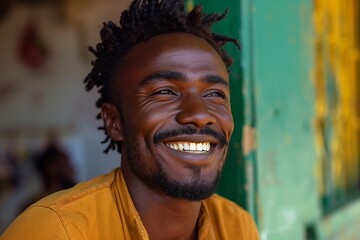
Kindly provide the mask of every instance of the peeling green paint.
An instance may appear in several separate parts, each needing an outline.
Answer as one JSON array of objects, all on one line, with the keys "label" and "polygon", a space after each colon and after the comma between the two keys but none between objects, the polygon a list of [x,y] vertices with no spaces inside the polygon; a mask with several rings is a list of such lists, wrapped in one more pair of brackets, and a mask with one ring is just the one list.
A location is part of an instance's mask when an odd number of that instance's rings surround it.
[{"label": "peeling green paint", "polygon": [[[254,89],[255,94],[257,139],[257,151],[259,208],[261,213],[259,217],[259,223],[262,239],[304,239],[306,225],[320,217],[317,192],[317,186],[313,168],[316,158],[314,143],[314,130],[311,125],[314,118],[314,105],[312,80],[309,76],[314,66],[313,61],[312,1],[308,0],[304,1],[299,0],[289,1],[284,0],[272,1],[252,1],[254,11],[253,16],[253,47]],[[305,131],[304,126],[310,126]]]}]

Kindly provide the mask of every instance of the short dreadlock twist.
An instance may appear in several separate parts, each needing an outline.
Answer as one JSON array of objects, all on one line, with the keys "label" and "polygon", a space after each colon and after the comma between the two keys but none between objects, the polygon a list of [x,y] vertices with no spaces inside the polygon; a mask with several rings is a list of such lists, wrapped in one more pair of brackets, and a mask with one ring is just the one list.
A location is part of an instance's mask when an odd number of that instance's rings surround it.
[{"label": "short dreadlock twist", "polygon": [[[97,44],[96,49],[89,47],[89,51],[95,55],[96,60],[92,62],[93,68],[84,81],[87,92],[97,87],[100,97],[95,104],[98,109],[105,103],[112,101],[110,90],[114,72],[122,60],[131,49],[139,43],[143,42],[156,35],[173,32],[181,32],[194,34],[208,41],[216,50],[222,58],[227,68],[232,64],[232,60],[222,47],[228,42],[232,42],[239,48],[239,44],[236,39],[217,34],[211,32],[211,25],[221,20],[226,16],[228,9],[222,14],[204,14],[202,6],[198,5],[193,8],[189,13],[185,13],[184,0],[133,0],[128,10],[124,11],[121,15],[119,27],[112,22],[104,23],[103,27],[100,32],[101,38],[101,42]],[[116,148],[120,152],[122,144],[112,141],[105,131],[106,137],[102,143],[108,143],[105,153]],[[97,119],[102,118],[99,112]],[[105,130],[103,125],[99,130]]]}]

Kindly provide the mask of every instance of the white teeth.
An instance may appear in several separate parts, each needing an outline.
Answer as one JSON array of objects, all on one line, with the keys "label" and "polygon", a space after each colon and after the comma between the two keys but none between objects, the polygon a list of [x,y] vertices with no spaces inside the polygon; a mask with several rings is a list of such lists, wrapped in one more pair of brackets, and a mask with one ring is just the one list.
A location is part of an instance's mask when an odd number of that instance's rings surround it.
[{"label": "white teeth", "polygon": [[209,151],[208,146],[210,147],[210,145],[205,143],[202,144],[202,149],[205,151]]},{"label": "white teeth", "polygon": [[190,149],[190,147],[188,143],[184,143],[184,151],[189,151]]},{"label": "white teeth", "polygon": [[211,145],[209,142],[198,143],[192,142],[175,142],[171,143],[166,143],[167,146],[172,149],[177,151],[194,153],[198,154],[202,153],[205,153],[210,151]]}]

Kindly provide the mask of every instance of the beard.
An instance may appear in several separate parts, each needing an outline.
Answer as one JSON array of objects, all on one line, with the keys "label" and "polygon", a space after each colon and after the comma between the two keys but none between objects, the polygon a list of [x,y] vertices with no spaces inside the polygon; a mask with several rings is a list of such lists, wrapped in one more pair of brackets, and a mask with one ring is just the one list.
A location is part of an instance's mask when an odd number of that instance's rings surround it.
[{"label": "beard", "polygon": [[[216,173],[213,179],[207,180],[202,179],[201,175],[202,167],[188,164],[187,168],[191,169],[192,175],[190,182],[180,182],[171,178],[163,166],[160,157],[155,158],[155,167],[150,168],[145,164],[149,159],[153,158],[149,148],[141,146],[133,137],[127,134],[127,141],[123,142],[126,152],[126,160],[133,173],[148,186],[156,191],[161,192],[171,197],[193,201],[199,201],[208,198],[215,193],[217,187],[219,182],[222,168],[221,163],[225,160],[226,150],[222,161],[219,161],[219,165]],[[142,148],[142,152],[138,150]]]}]

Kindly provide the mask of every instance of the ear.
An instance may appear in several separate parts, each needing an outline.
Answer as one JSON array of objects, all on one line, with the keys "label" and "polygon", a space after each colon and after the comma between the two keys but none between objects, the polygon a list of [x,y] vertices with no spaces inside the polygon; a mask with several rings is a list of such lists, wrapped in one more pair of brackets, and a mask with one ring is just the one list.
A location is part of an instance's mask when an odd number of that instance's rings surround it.
[{"label": "ear", "polygon": [[101,108],[101,116],[104,124],[105,130],[107,134],[110,138],[116,142],[122,142],[123,140],[123,135],[122,122],[121,115],[115,105],[108,103],[104,103]]}]

